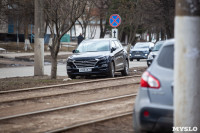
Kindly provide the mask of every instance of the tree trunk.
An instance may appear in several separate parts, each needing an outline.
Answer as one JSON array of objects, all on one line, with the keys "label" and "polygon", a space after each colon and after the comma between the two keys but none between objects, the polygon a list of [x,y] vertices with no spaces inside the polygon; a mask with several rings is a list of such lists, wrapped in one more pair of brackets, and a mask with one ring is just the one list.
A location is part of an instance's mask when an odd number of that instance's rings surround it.
[{"label": "tree trunk", "polygon": [[51,79],[56,79],[57,75],[57,56],[52,56],[51,63],[52,63],[51,66]]},{"label": "tree trunk", "polygon": [[56,79],[57,75],[57,56],[59,51],[60,45],[60,39],[59,38],[55,38],[57,39],[53,40],[53,45],[51,46],[55,46],[50,48],[51,50],[51,79]]},{"label": "tree trunk", "polygon": [[103,31],[104,30],[103,27],[103,20],[104,19],[100,18],[100,38],[104,38]]},{"label": "tree trunk", "polygon": [[159,36],[159,31],[157,29],[156,36],[156,41],[159,41],[160,37]]},{"label": "tree trunk", "polygon": [[24,48],[26,52],[28,48],[29,49],[32,49],[32,47],[31,47],[28,35],[28,20],[27,22],[26,18],[29,18],[25,16],[24,30]]},{"label": "tree trunk", "polygon": [[149,32],[149,42],[153,41],[152,40],[151,29]]},{"label": "tree trunk", "polygon": [[25,21],[24,26],[24,40],[28,39],[28,23],[29,22]]},{"label": "tree trunk", "polygon": [[163,29],[161,29],[161,40],[165,40],[165,34]]}]

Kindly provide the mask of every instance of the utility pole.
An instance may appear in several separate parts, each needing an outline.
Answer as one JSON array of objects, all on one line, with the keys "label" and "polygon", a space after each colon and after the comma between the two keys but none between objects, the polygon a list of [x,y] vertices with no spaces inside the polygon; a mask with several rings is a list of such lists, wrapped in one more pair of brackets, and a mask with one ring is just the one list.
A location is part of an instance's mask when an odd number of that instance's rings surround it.
[{"label": "utility pole", "polygon": [[35,55],[34,56],[34,75],[36,76],[40,76],[44,75],[44,19],[43,4],[44,6],[43,0],[35,0],[35,25],[34,30],[35,34],[34,51]]},{"label": "utility pole", "polygon": [[[200,132],[200,112],[199,114],[200,108],[200,0],[176,0],[176,6],[175,29],[175,64],[174,91],[174,127],[190,127],[192,131]],[[198,129],[198,131],[195,130]]]}]

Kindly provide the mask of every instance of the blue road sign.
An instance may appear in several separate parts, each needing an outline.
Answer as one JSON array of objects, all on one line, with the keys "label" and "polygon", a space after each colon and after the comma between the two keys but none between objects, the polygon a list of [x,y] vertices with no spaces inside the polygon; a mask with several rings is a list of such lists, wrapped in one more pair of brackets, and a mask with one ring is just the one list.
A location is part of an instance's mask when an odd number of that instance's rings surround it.
[{"label": "blue road sign", "polygon": [[109,22],[111,27],[118,27],[121,23],[121,18],[118,14],[114,14],[110,16]]}]

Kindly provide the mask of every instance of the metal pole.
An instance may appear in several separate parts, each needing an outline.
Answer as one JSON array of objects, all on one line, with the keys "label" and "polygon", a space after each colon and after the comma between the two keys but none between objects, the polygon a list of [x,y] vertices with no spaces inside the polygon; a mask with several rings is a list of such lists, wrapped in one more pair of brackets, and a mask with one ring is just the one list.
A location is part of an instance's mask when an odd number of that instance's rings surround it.
[{"label": "metal pole", "polygon": [[36,76],[40,76],[44,75],[44,20],[43,5],[43,3],[44,5],[43,0],[35,0],[35,34],[34,51],[34,75]]},{"label": "metal pole", "polygon": [[180,133],[180,131],[185,132],[189,129],[193,131],[200,132],[200,113],[199,115],[200,107],[200,82],[199,84],[200,78],[200,36],[200,0],[176,0],[176,6],[175,29],[175,64],[174,91],[174,128],[173,126],[175,132]]}]

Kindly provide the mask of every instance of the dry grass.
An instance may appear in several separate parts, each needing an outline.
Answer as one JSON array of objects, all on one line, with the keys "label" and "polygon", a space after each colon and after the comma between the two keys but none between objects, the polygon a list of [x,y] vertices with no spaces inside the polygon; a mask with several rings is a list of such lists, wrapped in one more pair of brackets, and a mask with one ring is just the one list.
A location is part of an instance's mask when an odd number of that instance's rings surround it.
[{"label": "dry grass", "polygon": [[[89,78],[81,77],[77,77],[80,79],[66,80],[62,80],[64,79],[68,79],[68,77],[66,76],[57,76],[57,79],[50,79],[50,76],[32,76],[30,77],[24,77],[8,78],[0,79],[0,91],[13,90],[25,88],[37,87],[42,86],[52,85],[57,84],[61,84],[77,82],[84,81],[92,80],[102,78],[106,78],[104,77],[87,77]],[[141,75],[146,69],[146,67],[135,67],[130,69],[130,75]],[[121,74],[117,74],[116,76],[121,76]]]}]

